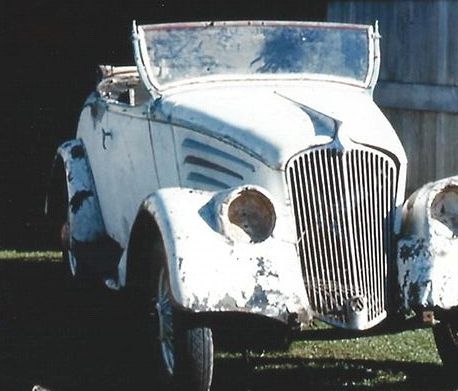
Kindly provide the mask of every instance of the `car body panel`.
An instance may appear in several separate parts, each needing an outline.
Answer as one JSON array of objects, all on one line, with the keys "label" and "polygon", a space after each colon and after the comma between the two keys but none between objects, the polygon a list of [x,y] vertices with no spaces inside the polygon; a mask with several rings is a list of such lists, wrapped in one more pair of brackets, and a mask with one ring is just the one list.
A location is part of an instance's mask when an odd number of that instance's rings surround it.
[{"label": "car body panel", "polygon": [[445,309],[458,306],[458,263],[457,259],[458,249],[458,177],[455,176],[426,184],[409,197],[404,206],[403,215],[403,229],[398,245],[397,257],[398,261],[398,281],[401,297],[401,302],[404,310],[425,308],[432,309],[436,306]]},{"label": "car body panel", "polygon": [[[228,191],[209,192],[181,187],[161,189],[145,199],[140,210],[149,213],[159,227],[165,247],[168,273],[173,300],[180,308],[197,313],[210,312],[247,312],[271,317],[287,324],[293,320],[298,321],[305,326],[311,321],[312,316],[302,280],[302,274],[298,263],[294,244],[276,237],[275,233],[265,241],[256,244],[233,239],[215,219],[227,219],[222,223],[231,229],[235,229],[223,212],[224,203],[230,202],[230,197],[237,197],[238,191],[232,194]],[[121,285],[125,284],[125,266],[120,263]],[[241,187],[239,191],[246,189]]]}]

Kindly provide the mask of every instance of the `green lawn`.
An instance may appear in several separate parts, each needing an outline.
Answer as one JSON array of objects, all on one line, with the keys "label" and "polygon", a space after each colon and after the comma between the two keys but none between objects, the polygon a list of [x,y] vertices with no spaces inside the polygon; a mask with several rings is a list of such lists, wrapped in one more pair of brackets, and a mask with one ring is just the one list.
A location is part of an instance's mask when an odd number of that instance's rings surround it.
[{"label": "green lawn", "polygon": [[[216,359],[213,391],[271,390],[286,391],[358,389],[383,390],[453,390],[457,389],[446,377],[437,354],[431,330],[423,329],[414,331],[406,331],[398,334],[329,341],[294,341],[287,352],[267,352],[263,354],[251,354],[248,364],[243,360],[241,355],[219,352]],[[74,342],[82,340],[77,344],[87,347],[77,354],[82,355],[90,345],[97,354],[107,349],[107,356],[102,360],[106,365],[105,371],[113,376],[111,371],[116,355],[103,345],[99,348],[100,334],[88,328],[81,329],[76,327],[74,331],[56,331],[54,337],[48,336],[48,331],[33,331],[41,324],[45,324],[40,330],[68,330],[65,321],[77,325],[83,315],[75,311],[73,306],[78,306],[79,300],[72,301],[72,293],[67,292],[64,280],[64,265],[59,264],[62,255],[58,251],[40,252],[0,251],[0,295],[5,303],[5,308],[28,330],[25,336],[30,338],[39,346],[44,345],[49,352],[44,363],[41,354],[37,364],[24,363],[31,373],[26,378],[23,372],[17,379],[36,379],[53,384],[52,391],[59,391],[61,385],[66,389],[81,389],[73,376],[75,365],[66,352],[75,351]],[[10,349],[0,354],[0,363],[7,366],[13,356],[19,363],[22,358],[32,356],[31,345],[24,340],[24,347],[20,348],[24,336],[16,335],[14,326],[11,332],[18,342],[11,342]],[[103,385],[105,377],[98,379],[99,371],[95,369],[87,378],[93,383],[99,381]],[[0,372],[0,385],[4,375],[8,375],[7,381],[11,381],[11,370],[21,367],[22,363],[9,369],[8,374]],[[114,385],[127,381],[124,375],[118,379],[112,378]],[[95,314],[104,313],[99,309],[94,309],[88,318],[93,319]],[[58,364],[64,368],[60,371],[48,370]],[[107,346],[111,347],[113,343],[107,334]],[[107,330],[111,328],[104,325],[101,329]],[[121,354],[121,363],[125,357]]]},{"label": "green lawn", "polygon": [[[431,330],[423,329],[412,331],[406,331],[398,334],[330,341],[299,341],[292,344],[288,352],[271,352],[252,356],[252,389],[263,389],[282,390],[282,381],[287,387],[283,391],[302,390],[305,384],[311,389],[327,390],[352,389],[403,390],[452,390],[456,389],[444,375],[439,357],[436,350]],[[226,365],[233,360],[241,360],[240,355],[220,353],[218,357],[222,365]]]},{"label": "green lawn", "polygon": [[48,262],[57,262],[61,260],[61,251],[28,251],[6,250],[0,250],[0,261],[7,261],[30,262],[39,262],[43,261]]}]

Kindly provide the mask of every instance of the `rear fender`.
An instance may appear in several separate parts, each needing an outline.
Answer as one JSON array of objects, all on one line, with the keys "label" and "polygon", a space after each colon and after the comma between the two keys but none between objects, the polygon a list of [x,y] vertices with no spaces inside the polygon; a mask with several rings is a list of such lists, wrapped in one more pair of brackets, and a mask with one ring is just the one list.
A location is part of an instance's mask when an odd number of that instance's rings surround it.
[{"label": "rear fender", "polygon": [[[52,175],[53,182],[65,182],[52,187],[47,196],[45,211],[47,215],[58,216],[62,220],[60,224],[68,223],[68,238],[63,242],[64,251],[68,251],[68,256],[76,267],[73,272],[81,276],[101,276],[105,278],[117,278],[117,264],[122,251],[119,245],[107,235],[90,166],[82,140],[77,139],[65,142],[58,148],[55,158]],[[56,213],[56,209],[65,209],[64,205],[58,205],[52,201],[58,199],[54,193],[62,186],[66,186],[67,200],[67,208],[60,213]]]}]

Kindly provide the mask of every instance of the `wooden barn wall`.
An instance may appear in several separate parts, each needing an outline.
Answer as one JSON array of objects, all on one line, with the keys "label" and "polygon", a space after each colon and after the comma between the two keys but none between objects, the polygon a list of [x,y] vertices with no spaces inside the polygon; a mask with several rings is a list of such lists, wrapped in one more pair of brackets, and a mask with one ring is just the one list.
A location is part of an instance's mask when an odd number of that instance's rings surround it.
[{"label": "wooden barn wall", "polygon": [[374,94],[375,99],[395,128],[405,148],[409,162],[407,188],[409,194],[424,183],[437,179],[458,174],[458,49],[458,1],[430,0],[406,1],[329,1],[327,11],[327,19],[331,21],[373,24],[378,19],[381,36],[381,50],[382,62],[379,82]]}]

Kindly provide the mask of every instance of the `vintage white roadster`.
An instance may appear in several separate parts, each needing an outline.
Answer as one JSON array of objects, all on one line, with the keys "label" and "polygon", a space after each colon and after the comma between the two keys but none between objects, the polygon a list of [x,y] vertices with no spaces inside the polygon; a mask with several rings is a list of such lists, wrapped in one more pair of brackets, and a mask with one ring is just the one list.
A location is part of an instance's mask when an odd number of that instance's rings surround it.
[{"label": "vintage white roadster", "polygon": [[305,337],[313,319],[319,319],[341,330],[389,332],[435,323],[436,339],[445,365],[458,364],[456,307],[458,303],[458,267],[456,235],[458,231],[458,181],[452,178],[427,185],[404,202],[407,159],[396,133],[371,98],[379,72],[379,33],[373,26],[322,23],[254,22],[214,22],[132,26],[136,67],[101,66],[102,78],[84,105],[75,138],[62,144],[57,151],[54,177],[64,190],[50,192],[47,211],[61,220],[64,254],[74,278],[101,280],[110,288],[133,292],[132,297],[145,302],[144,311],[157,335],[158,349],[165,375],[186,390],[207,390],[211,385],[213,358],[212,330],[235,336],[234,341],[265,346],[301,331]]}]

